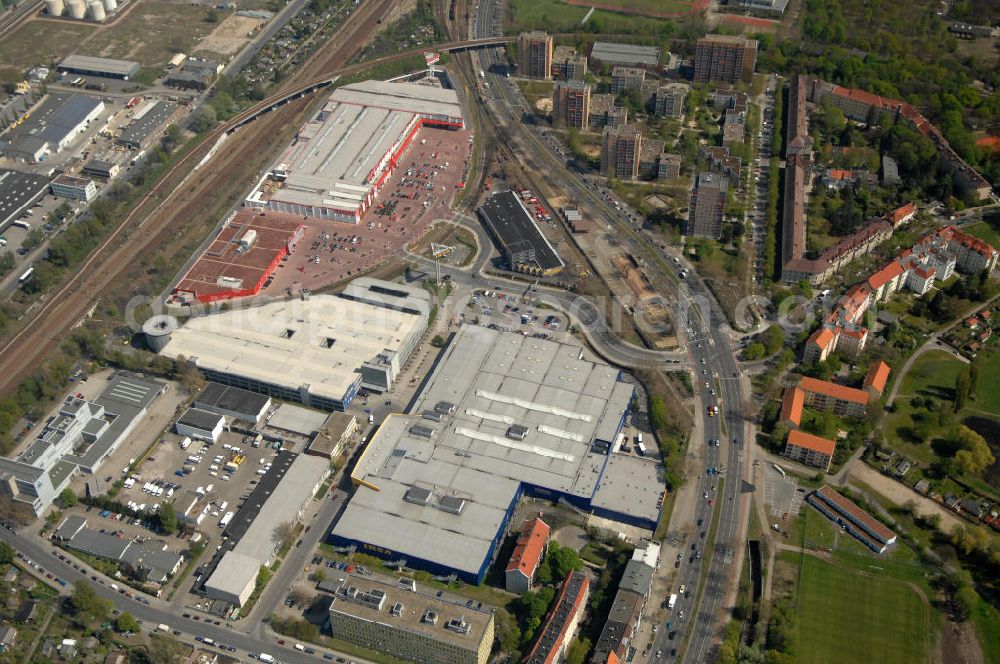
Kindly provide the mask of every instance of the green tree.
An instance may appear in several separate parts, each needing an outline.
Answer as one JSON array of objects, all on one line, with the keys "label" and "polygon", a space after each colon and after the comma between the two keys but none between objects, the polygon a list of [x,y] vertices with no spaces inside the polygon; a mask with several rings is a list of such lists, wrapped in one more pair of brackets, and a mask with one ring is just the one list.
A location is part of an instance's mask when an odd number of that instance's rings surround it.
[{"label": "green tree", "polygon": [[184,644],[173,637],[157,633],[150,635],[150,644],[147,655],[150,664],[178,664],[184,660],[187,650]]},{"label": "green tree", "polygon": [[75,506],[78,502],[78,498],[71,488],[67,487],[59,494],[59,501],[63,508],[69,508]]},{"label": "green tree", "polygon": [[753,361],[761,359],[766,356],[766,348],[762,343],[754,342],[749,345],[743,352],[744,358],[747,361]]},{"label": "green tree", "polygon": [[650,398],[649,415],[650,425],[657,430],[661,430],[666,427],[667,419],[667,414],[665,402],[661,395],[654,395]]},{"label": "green tree", "polygon": [[127,612],[123,612],[117,616],[114,623],[115,630],[121,633],[138,633],[140,630],[140,626],[136,618],[131,614]]},{"label": "green tree", "polygon": [[15,555],[14,549],[6,542],[0,541],[0,564],[8,564],[14,561]]},{"label": "green tree", "polygon": [[969,368],[967,365],[956,377],[955,389],[953,405],[955,412],[959,412],[965,408],[971,389],[971,378]]},{"label": "green tree", "polygon": [[565,661],[566,664],[583,664],[590,649],[591,643],[589,639],[585,638],[575,638],[567,650]]},{"label": "green tree", "polygon": [[75,583],[68,603],[76,622],[82,626],[87,626],[95,622],[100,622],[108,619],[112,606],[112,602],[99,596],[89,582],[81,579]]},{"label": "green tree", "polygon": [[442,335],[435,335],[431,341],[431,345],[437,348],[440,348],[444,346],[445,341]]},{"label": "green tree", "polygon": [[554,541],[549,544],[545,564],[551,571],[552,582],[561,583],[571,571],[582,569],[583,565],[576,551],[569,547],[560,546]]},{"label": "green tree", "polygon": [[178,522],[172,503],[162,502],[157,511],[157,516],[161,530],[167,533],[172,533],[177,530]]}]

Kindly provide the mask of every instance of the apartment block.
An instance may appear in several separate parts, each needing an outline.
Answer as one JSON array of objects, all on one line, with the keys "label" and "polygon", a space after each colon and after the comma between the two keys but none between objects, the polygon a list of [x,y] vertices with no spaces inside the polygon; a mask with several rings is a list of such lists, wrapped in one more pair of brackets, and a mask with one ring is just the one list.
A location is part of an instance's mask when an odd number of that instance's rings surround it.
[{"label": "apartment block", "polygon": [[714,81],[735,84],[739,82],[750,83],[754,71],[759,43],[744,36],[716,35],[709,35],[698,40],[696,47],[694,82],[699,83]]},{"label": "apartment block", "polygon": [[684,113],[684,103],[688,89],[686,85],[674,83],[658,87],[654,96],[654,114],[659,117],[681,118]]},{"label": "apartment block", "polygon": [[656,179],[661,181],[676,180],[680,178],[682,159],[680,155],[667,153],[662,153],[657,160],[657,168]]},{"label": "apartment block", "polygon": [[689,217],[685,226],[685,235],[692,236],[709,237],[717,239],[721,237],[723,220],[728,186],[727,180],[718,174],[710,172],[703,172],[698,175],[697,185],[692,193]]},{"label": "apartment block", "polygon": [[552,36],[542,31],[533,31],[520,34],[518,38],[518,48],[519,74],[528,78],[547,79],[552,79],[553,45],[553,40]]},{"label": "apartment block", "polygon": [[552,69],[552,77],[557,79],[574,80],[582,80],[586,77],[588,61],[586,56],[582,54],[578,54],[572,47],[566,46],[556,46],[553,52]]},{"label": "apartment block", "polygon": [[836,442],[831,440],[810,434],[794,428],[788,434],[783,455],[791,460],[821,469],[828,473],[835,452]]},{"label": "apartment block", "polygon": [[859,418],[863,417],[870,398],[868,392],[838,384],[809,377],[804,377],[798,387],[804,392],[804,404],[815,409],[834,412],[837,416]]},{"label": "apartment block", "polygon": [[563,125],[585,131],[589,128],[591,87],[581,81],[570,80],[555,85],[553,89],[553,121],[558,125]]},{"label": "apartment block", "polygon": [[626,90],[639,90],[644,86],[646,71],[641,68],[633,67],[615,66],[612,71],[611,91],[616,94]]},{"label": "apartment block", "polygon": [[616,96],[609,94],[593,94],[590,99],[590,107],[588,123],[592,131],[605,127],[617,128],[624,127],[627,123],[628,118],[627,109],[615,105]]},{"label": "apartment block", "polygon": [[584,613],[589,592],[589,578],[585,573],[578,571],[571,571],[563,582],[556,600],[551,609],[531,651],[524,660],[525,664],[553,664],[562,661],[564,653],[571,642]]},{"label": "apartment block", "polygon": [[608,176],[623,180],[633,180],[639,175],[642,146],[642,133],[636,126],[626,126],[619,128],[605,127],[602,141],[601,162],[601,171]]}]

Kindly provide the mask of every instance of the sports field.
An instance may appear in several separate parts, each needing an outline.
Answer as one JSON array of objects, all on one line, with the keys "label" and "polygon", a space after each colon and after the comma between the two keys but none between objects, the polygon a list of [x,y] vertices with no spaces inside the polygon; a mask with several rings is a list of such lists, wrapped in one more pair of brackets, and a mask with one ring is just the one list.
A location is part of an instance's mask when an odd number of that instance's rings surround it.
[{"label": "sports field", "polygon": [[[563,0],[510,0],[508,14],[510,19],[507,29],[508,33],[539,29],[554,33],[574,32],[579,30],[583,19],[590,11],[593,3],[579,4],[569,4]],[[596,27],[602,32],[613,34],[652,35],[661,34],[671,22],[667,20],[605,10],[597,8],[590,17],[591,27]],[[679,6],[690,7],[690,3],[680,0],[668,0],[662,4],[675,8]]]},{"label": "sports field", "polygon": [[[799,637],[796,641],[794,661],[804,664],[841,664],[845,662],[879,662],[885,664],[916,664],[928,661],[931,622],[930,609],[915,590],[902,581],[859,574],[849,568],[823,561],[813,556],[784,552],[779,555],[781,565],[801,566],[796,595],[790,599],[799,620]],[[880,575],[880,559],[872,557],[871,574]]]}]

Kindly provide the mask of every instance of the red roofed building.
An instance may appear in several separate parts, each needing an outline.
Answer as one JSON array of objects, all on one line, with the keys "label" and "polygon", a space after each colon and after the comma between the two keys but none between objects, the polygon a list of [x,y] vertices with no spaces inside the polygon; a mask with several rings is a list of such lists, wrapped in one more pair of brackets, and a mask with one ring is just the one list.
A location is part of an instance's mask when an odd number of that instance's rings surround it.
[{"label": "red roofed building", "polygon": [[803,410],[805,393],[800,388],[796,387],[786,389],[784,393],[778,422],[781,423],[787,422],[797,427],[801,424],[801,419]]},{"label": "red roofed building", "polygon": [[825,327],[821,327],[812,334],[806,342],[803,354],[803,358],[805,362],[819,363],[823,361],[835,350],[837,338],[839,331],[838,327],[829,328]]},{"label": "red roofed building", "polygon": [[910,202],[898,208],[891,213],[890,218],[890,222],[894,228],[911,220],[914,216],[916,211],[916,203]]},{"label": "red roofed building", "polygon": [[792,460],[821,469],[825,472],[829,471],[836,445],[835,441],[824,438],[795,429],[789,432],[787,438],[783,456]]},{"label": "red roofed building", "polygon": [[511,592],[521,593],[530,592],[534,575],[545,553],[550,532],[550,527],[539,518],[533,518],[525,521],[513,553],[506,569],[505,580],[506,589]]},{"label": "red roofed building", "polygon": [[868,392],[871,396],[871,400],[874,401],[880,397],[886,385],[891,369],[888,364],[883,361],[879,361],[872,364],[862,384],[864,390]]},{"label": "red roofed building", "polygon": [[985,241],[960,231],[953,226],[948,226],[938,231],[937,235],[947,242],[947,249],[956,256],[958,269],[967,273],[976,273],[986,270],[992,271],[997,265],[998,259],[998,251]]},{"label": "red roofed building", "polygon": [[865,391],[805,376],[799,384],[805,395],[804,401],[806,405],[821,410],[831,411],[840,416],[860,418],[864,416],[869,399],[869,395]]},{"label": "red roofed building", "polygon": [[894,293],[898,291],[903,282],[905,282],[903,265],[897,260],[893,260],[878,271],[869,276],[867,280],[867,285],[871,290],[875,301],[882,301],[886,300]]},{"label": "red roofed building", "polygon": [[973,316],[966,319],[965,322],[966,326],[973,330],[977,329],[979,324],[979,320],[974,316]]},{"label": "red roofed building", "polygon": [[589,577],[583,572],[571,571],[563,583],[560,592],[549,613],[531,652],[524,660],[524,664],[553,664],[562,660],[565,651],[573,637],[582,618],[589,593]]},{"label": "red roofed building", "polygon": [[921,296],[929,291],[935,282],[937,274],[936,268],[932,267],[926,268],[918,265],[907,272],[906,285],[908,289],[913,291],[917,296]]},{"label": "red roofed building", "polygon": [[824,486],[809,496],[808,501],[821,512],[829,518],[840,525],[857,538],[878,553],[883,553],[896,539],[896,534],[858,506],[828,486]]}]

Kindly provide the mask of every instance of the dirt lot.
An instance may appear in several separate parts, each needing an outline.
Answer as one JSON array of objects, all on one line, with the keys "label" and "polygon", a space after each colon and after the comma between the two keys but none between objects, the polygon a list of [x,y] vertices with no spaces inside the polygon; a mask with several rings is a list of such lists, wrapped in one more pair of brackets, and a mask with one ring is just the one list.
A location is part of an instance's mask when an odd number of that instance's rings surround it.
[{"label": "dirt lot", "polygon": [[470,153],[469,130],[453,131],[425,128],[420,131],[400,160],[399,165],[359,224],[309,218],[304,219],[307,229],[295,250],[275,271],[272,284],[261,291],[263,295],[277,296],[289,288],[315,290],[353,277],[399,253],[404,246],[410,246],[423,236],[434,221],[452,217],[450,205],[463,172],[463,163]]},{"label": "dirt lot", "polygon": [[964,523],[961,519],[939,504],[922,496],[900,483],[882,474],[863,463],[858,462],[850,469],[850,477],[864,483],[882,495],[900,506],[911,500],[916,504],[916,513],[920,515],[937,514],[941,517],[940,530],[945,533],[951,533],[956,526]]},{"label": "dirt lot", "polygon": [[195,51],[205,51],[225,55],[230,55],[239,51],[250,38],[266,21],[254,18],[239,16],[232,14],[221,23],[195,47]]}]

